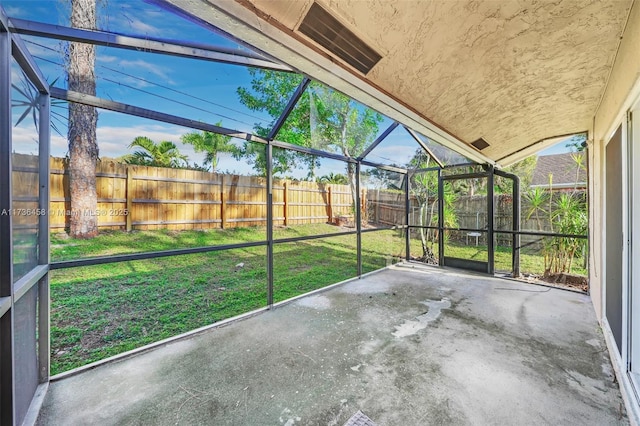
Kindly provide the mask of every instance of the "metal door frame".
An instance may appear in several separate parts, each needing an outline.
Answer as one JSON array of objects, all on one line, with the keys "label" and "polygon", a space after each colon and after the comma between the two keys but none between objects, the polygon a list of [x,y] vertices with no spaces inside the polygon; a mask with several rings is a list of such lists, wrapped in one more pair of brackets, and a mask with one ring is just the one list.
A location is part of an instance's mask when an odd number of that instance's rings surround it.
[{"label": "metal door frame", "polygon": [[[438,238],[439,252],[439,265],[447,266],[485,273],[493,275],[495,271],[495,235],[501,233],[508,233],[512,235],[512,273],[514,277],[519,276],[520,224],[520,190],[519,179],[516,175],[495,169],[492,165],[487,165],[484,172],[466,173],[443,176],[439,170],[438,175],[438,228],[440,237]],[[450,228],[444,226],[444,187],[445,181],[468,179],[480,179],[487,178],[487,193],[486,197],[487,207],[487,229],[463,228]],[[457,258],[447,258],[445,255],[444,240],[443,236],[445,231],[483,232],[487,234],[487,261],[483,262]],[[494,175],[512,180],[513,206],[512,231],[495,231],[494,216],[495,208],[494,185]]]},{"label": "metal door frame", "polygon": [[[49,380],[49,283],[48,279],[49,265],[49,160],[50,138],[50,95],[49,86],[19,35],[11,32],[8,18],[0,6],[0,119],[0,210],[8,213],[0,215],[0,357],[0,424],[9,425],[34,423]],[[14,59],[25,76],[38,92],[38,175],[38,213],[37,264],[14,284],[13,243],[13,220],[14,212],[12,178],[13,169],[12,158],[13,149],[12,138],[13,129],[11,64]],[[38,299],[35,322],[34,338],[36,342],[36,373],[37,383],[29,401],[18,400],[16,366],[21,362],[28,362],[19,358],[16,353],[16,328],[15,305],[35,287]]]}]

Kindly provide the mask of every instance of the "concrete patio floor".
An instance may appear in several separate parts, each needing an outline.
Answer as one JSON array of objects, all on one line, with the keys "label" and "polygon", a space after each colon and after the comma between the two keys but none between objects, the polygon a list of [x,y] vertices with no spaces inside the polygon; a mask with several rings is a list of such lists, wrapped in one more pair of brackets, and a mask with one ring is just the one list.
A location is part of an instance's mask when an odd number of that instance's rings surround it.
[{"label": "concrete patio floor", "polygon": [[400,265],[298,300],[273,310],[135,356],[51,383],[37,423],[43,425],[155,425],[342,425],[359,409],[378,425],[547,424],[607,425],[628,423],[602,335],[587,295],[506,280],[412,265]]}]

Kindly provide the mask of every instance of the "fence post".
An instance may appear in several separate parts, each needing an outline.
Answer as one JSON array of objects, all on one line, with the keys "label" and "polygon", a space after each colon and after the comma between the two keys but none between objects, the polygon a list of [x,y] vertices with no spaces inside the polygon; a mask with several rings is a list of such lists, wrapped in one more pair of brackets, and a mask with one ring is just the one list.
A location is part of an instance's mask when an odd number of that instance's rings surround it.
[{"label": "fence post", "polygon": [[133,199],[132,195],[133,187],[133,178],[130,165],[126,165],[126,184],[125,193],[126,205],[127,213],[125,217],[126,227],[126,231],[129,232],[132,230],[132,213]]},{"label": "fence post", "polygon": [[225,230],[226,224],[226,203],[225,190],[224,173],[218,176],[220,176],[220,190],[221,210],[220,214],[221,220],[221,228]]},{"label": "fence post", "polygon": [[283,200],[284,204],[283,208],[284,220],[284,226],[288,226],[288,181],[285,180],[283,183]]},{"label": "fence post", "polygon": [[367,220],[367,207],[366,190],[362,188],[361,193],[361,220]]},{"label": "fence post", "polygon": [[333,218],[332,199],[332,189],[330,185],[327,189],[328,195],[327,194],[328,214],[329,218],[328,221],[329,223],[333,223]]}]

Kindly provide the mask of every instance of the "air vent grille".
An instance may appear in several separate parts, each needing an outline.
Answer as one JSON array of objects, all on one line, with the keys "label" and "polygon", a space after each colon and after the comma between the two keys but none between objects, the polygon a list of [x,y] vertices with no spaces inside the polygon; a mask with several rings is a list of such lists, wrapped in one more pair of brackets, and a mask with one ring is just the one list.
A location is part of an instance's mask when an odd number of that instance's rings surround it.
[{"label": "air vent grille", "polygon": [[485,140],[482,138],[480,138],[470,144],[479,150],[482,150],[488,147],[489,145],[489,143]]},{"label": "air vent grille", "polygon": [[362,73],[366,74],[379,62],[382,57],[328,12],[314,2],[299,27],[299,31]]}]

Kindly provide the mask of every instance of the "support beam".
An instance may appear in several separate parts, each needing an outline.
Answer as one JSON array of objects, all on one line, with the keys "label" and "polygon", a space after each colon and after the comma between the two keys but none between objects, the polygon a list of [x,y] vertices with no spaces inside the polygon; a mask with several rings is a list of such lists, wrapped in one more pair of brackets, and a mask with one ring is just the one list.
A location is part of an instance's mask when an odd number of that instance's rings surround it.
[{"label": "support beam", "polygon": [[136,253],[117,255],[111,255],[72,260],[53,262],[48,266],[50,270],[105,264],[158,258],[209,252],[229,250],[252,247],[265,246],[266,241],[257,241],[255,242],[249,242],[234,244],[177,249],[149,252]]},{"label": "support beam", "polygon": [[266,147],[267,150],[266,155],[267,199],[267,266],[267,305],[270,310],[273,306],[274,300],[273,296],[274,290],[274,279],[273,268],[274,264],[273,253],[273,245],[274,247],[273,237],[273,155],[272,145],[269,143]]},{"label": "support beam", "polygon": [[408,172],[405,176],[404,193],[405,191],[405,253],[405,258],[408,262],[410,259],[410,246],[411,230],[409,226],[410,218],[410,176],[411,176]]},{"label": "support beam", "polygon": [[444,164],[438,159],[430,149],[415,132],[406,126],[404,126],[405,129],[423,149],[436,163],[440,168],[444,168]]},{"label": "support beam", "polygon": [[392,132],[397,128],[399,124],[398,122],[395,122],[387,128],[367,149],[363,152],[361,156],[356,159],[358,160],[363,160],[368,155]]},{"label": "support beam", "polygon": [[519,179],[516,175],[513,181],[513,188],[512,192],[513,200],[513,226],[512,226],[514,233],[512,237],[512,273],[514,278],[519,278],[520,274],[520,252],[521,238],[520,234],[515,232],[520,231],[521,215],[520,183]]},{"label": "support beam", "polygon": [[3,10],[1,5],[0,7],[0,33],[8,32],[9,28],[9,22],[8,18],[4,12],[4,8]]},{"label": "support beam", "polygon": [[220,34],[224,37],[239,45],[245,46],[250,51],[248,52],[240,50],[242,53],[250,55],[259,59],[264,59],[276,63],[281,63],[277,59],[263,51],[259,51],[253,46],[242,39],[236,37],[214,25],[199,17],[188,13],[183,7],[179,7],[165,0],[144,0],[146,3],[153,4],[166,11],[183,19],[193,23],[201,27],[210,32]]},{"label": "support beam", "polygon": [[58,99],[122,113],[167,123],[215,133],[255,142],[266,143],[266,140],[257,136],[247,133],[184,118],[122,103],[108,100],[94,96],[66,90],[55,87],[51,87],[51,97]]},{"label": "support beam", "polygon": [[11,77],[11,38],[9,32],[0,32],[0,155],[0,297],[11,296],[13,283],[12,222],[11,210],[13,206],[12,199],[12,136]]},{"label": "support beam", "polygon": [[437,169],[438,177],[438,237],[439,257],[438,261],[440,266],[444,266],[444,200],[444,182],[441,169]]},{"label": "support beam", "polygon": [[30,81],[32,82],[40,93],[49,93],[49,85],[30,54],[28,49],[19,35],[16,34],[12,34],[12,52],[13,56]]},{"label": "support beam", "polygon": [[521,236],[520,232],[521,212],[520,185],[520,180],[517,175],[500,170],[494,170],[495,175],[512,180],[512,243],[512,276],[517,279],[520,275],[520,252]]},{"label": "support beam", "polygon": [[[50,114],[51,106],[49,94],[40,94],[39,99],[39,193],[39,208],[48,213],[50,205]],[[48,382],[50,375],[50,303],[49,276],[48,271],[39,282],[38,291],[38,358],[39,380],[40,384]],[[49,214],[39,216],[38,255],[38,265],[49,267],[50,260],[50,236],[49,227],[50,221]]]},{"label": "support beam", "polygon": [[299,100],[311,81],[310,79],[305,77],[300,84],[291,97],[287,105],[282,113],[276,122],[268,135],[268,139],[271,140],[275,139],[280,130],[284,124],[286,120],[295,107]]},{"label": "support beam", "polygon": [[407,169],[392,166],[377,164],[379,163],[370,162],[365,160],[361,160],[359,163],[366,166],[375,167],[379,169],[398,173],[402,174],[406,174],[407,173]]},{"label": "support beam", "polygon": [[487,270],[487,274],[493,275],[495,270],[495,245],[494,222],[494,212],[495,208],[494,197],[494,168],[492,164],[488,169],[487,184],[487,249],[488,253]]},{"label": "support beam", "polygon": [[[8,310],[0,318],[0,383],[0,424],[12,425],[16,422],[15,415],[15,383],[14,360],[14,340],[13,336],[14,322],[14,311],[12,302],[13,286],[13,256],[12,217],[10,213],[12,208],[12,139],[11,100],[11,34],[0,29],[0,298],[9,298]],[[5,301],[3,309],[7,307]]]},{"label": "support beam", "polygon": [[291,67],[268,60],[257,54],[245,50],[233,49],[202,45],[201,44],[147,37],[143,38],[99,31],[72,28],[68,27],[12,18],[9,24],[11,31],[16,33],[60,40],[84,43],[102,46],[147,52],[157,53],[189,58],[267,69],[290,72],[294,71]]},{"label": "support beam", "polygon": [[[156,111],[81,93],[55,87],[51,87],[50,91],[53,98],[95,107],[162,122],[210,132],[264,144],[269,143],[266,139],[252,134],[210,124]],[[355,159],[341,155],[279,141],[271,141],[271,146],[326,158],[335,159],[341,161],[355,163]],[[362,162],[366,165],[400,173],[406,173],[405,169],[368,162]]]},{"label": "support beam", "polygon": [[302,153],[333,159],[345,162],[355,163],[357,161],[353,159],[339,154],[331,153],[311,148],[301,146],[285,142],[277,141],[271,141],[271,146],[286,149]]},{"label": "support beam", "polygon": [[360,162],[357,162],[355,166],[356,184],[356,193],[354,209],[355,209],[354,215],[356,222],[356,227],[357,233],[356,237],[357,241],[357,275],[359,278],[362,274],[362,240],[361,236],[362,232],[361,211],[360,198],[360,175],[361,171]]}]

